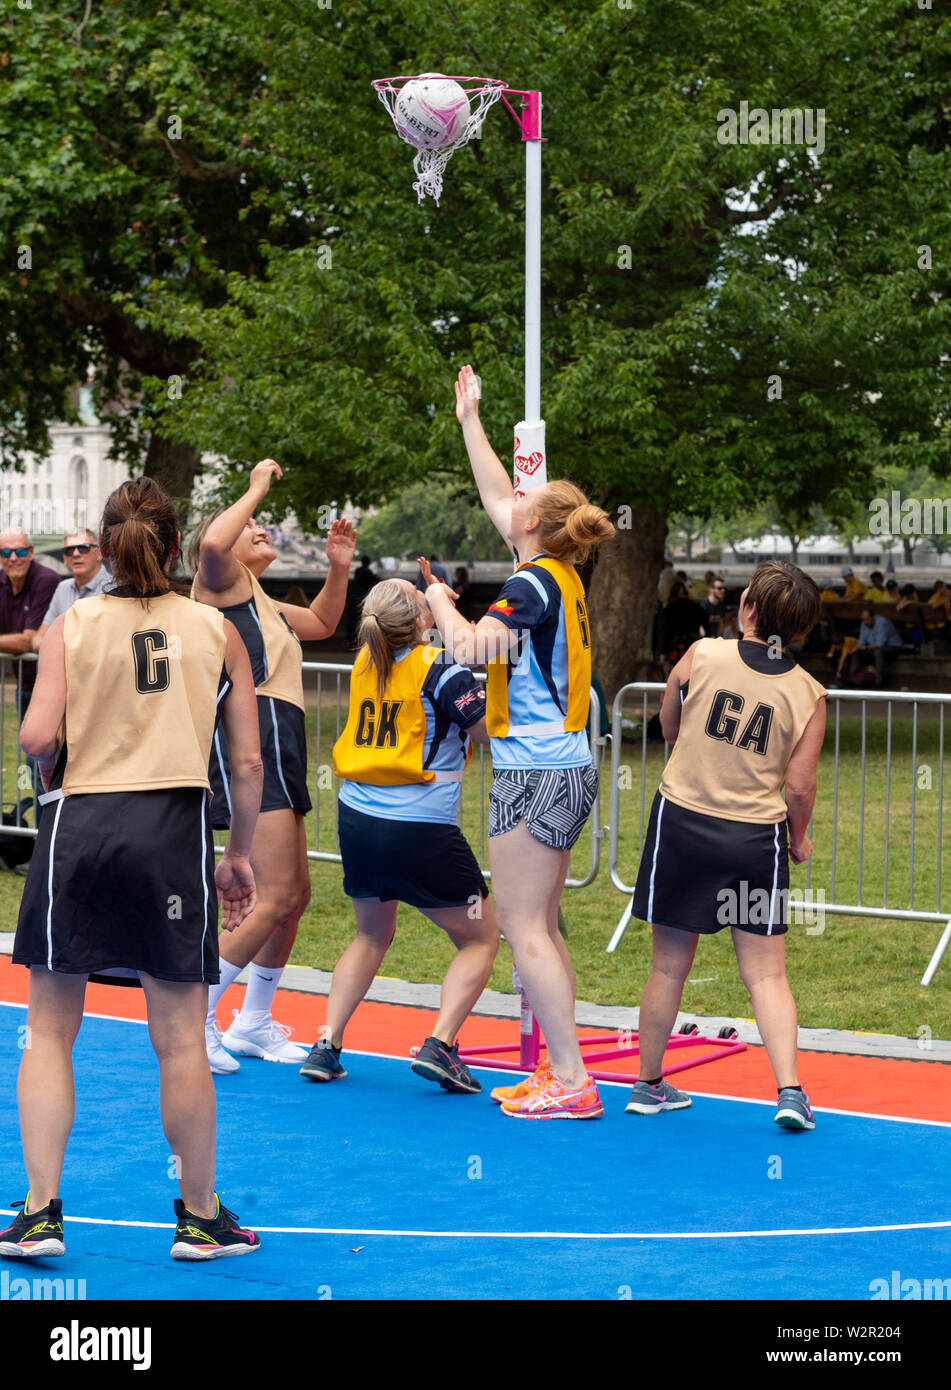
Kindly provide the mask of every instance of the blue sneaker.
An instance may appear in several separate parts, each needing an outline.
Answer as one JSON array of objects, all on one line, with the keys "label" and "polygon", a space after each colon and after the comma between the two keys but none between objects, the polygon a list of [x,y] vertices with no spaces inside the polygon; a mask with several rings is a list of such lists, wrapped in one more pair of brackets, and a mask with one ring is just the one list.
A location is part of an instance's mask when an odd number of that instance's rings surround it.
[{"label": "blue sneaker", "polygon": [[783,1127],[796,1130],[811,1130],[815,1128],[815,1118],[804,1090],[789,1087],[780,1089],[778,1100],[778,1109],[773,1121]]},{"label": "blue sneaker", "polygon": [[656,1085],[650,1085],[644,1081],[637,1081],[633,1086],[629,1102],[625,1108],[625,1113],[646,1114],[654,1114],[664,1110],[673,1110],[691,1107],[692,1101],[688,1095],[675,1089],[667,1080],[663,1079]]}]

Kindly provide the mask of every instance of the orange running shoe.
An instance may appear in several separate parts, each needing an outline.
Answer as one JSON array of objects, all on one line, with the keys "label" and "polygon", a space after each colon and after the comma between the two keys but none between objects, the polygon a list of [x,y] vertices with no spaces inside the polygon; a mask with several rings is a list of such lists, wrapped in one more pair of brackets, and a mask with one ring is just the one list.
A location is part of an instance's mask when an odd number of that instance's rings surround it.
[{"label": "orange running shoe", "polygon": [[494,1088],[490,1094],[492,1100],[499,1103],[521,1100],[539,1084],[548,1080],[551,1074],[550,1063],[546,1060],[541,1062],[535,1072],[526,1077],[514,1086],[502,1086]]},{"label": "orange running shoe", "polygon": [[588,1075],[581,1089],[568,1089],[551,1071],[546,1079],[542,1079],[521,1099],[501,1103],[503,1113],[519,1118],[546,1120],[559,1118],[574,1119],[592,1119],[604,1114],[595,1080]]}]

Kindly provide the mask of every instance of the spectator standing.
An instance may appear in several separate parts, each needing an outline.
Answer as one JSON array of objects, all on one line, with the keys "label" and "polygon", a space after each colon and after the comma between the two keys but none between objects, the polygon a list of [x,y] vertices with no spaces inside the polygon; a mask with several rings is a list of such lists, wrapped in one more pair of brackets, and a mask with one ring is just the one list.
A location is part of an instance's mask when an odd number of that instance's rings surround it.
[{"label": "spectator standing", "polygon": [[707,597],[700,602],[700,606],[705,615],[704,626],[706,636],[715,637],[719,636],[720,625],[726,612],[726,584],[721,578],[714,576],[708,590]]},{"label": "spectator standing", "polygon": [[658,598],[661,605],[665,605],[669,599],[671,588],[677,577],[673,568],[673,556],[669,553],[665,553],[663,565],[658,581]]},{"label": "spectator standing", "polygon": [[692,643],[700,637],[705,617],[703,610],[698,603],[690,598],[685,584],[678,580],[671,589],[671,596],[660,615],[658,631],[659,645],[662,658],[668,665],[668,669],[676,663]]},{"label": "spectator standing", "polygon": [[[9,529],[0,533],[0,629],[0,653],[19,655],[31,651],[32,637],[41,624],[59,582],[58,576],[50,569],[34,560],[34,548],[27,534],[19,529]],[[36,663],[30,662],[22,665],[17,694],[18,716],[21,720],[27,709],[35,680]]]},{"label": "spectator standing", "polygon": [[114,583],[111,573],[103,564],[97,538],[91,530],[85,529],[64,535],[62,557],[72,576],[63,580],[57,585],[41,623],[31,639],[32,650],[37,651],[48,628],[54,620],[80,599],[112,590]]},{"label": "spectator standing", "polygon": [[352,645],[355,641],[363,602],[370,590],[380,581],[371,566],[371,558],[367,555],[362,555],[360,561],[360,565],[350,580],[347,601],[347,632],[348,642]]},{"label": "spectator standing", "polygon": [[468,620],[471,616],[472,586],[467,568],[459,565],[454,572],[452,586],[457,595],[456,607],[461,616]]},{"label": "spectator standing", "polygon": [[[8,529],[0,533],[0,640],[0,654],[21,655],[32,651],[32,641],[43,620],[59,582],[57,573],[33,560],[34,548],[28,535],[20,529]],[[36,662],[17,662],[16,704],[18,720],[22,722],[29,706],[36,676]],[[27,756],[26,763],[31,769],[35,812],[34,824],[39,826],[39,779],[34,758]],[[26,865],[18,865],[16,870],[26,872]]]}]

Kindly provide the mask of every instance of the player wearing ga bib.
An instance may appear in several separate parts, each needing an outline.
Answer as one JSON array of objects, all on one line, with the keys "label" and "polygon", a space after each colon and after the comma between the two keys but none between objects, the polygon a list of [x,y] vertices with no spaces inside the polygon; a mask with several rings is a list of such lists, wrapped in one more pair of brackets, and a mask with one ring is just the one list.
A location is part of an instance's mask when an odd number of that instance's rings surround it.
[{"label": "player wearing ga bib", "polygon": [[690,648],[670,673],[661,710],[663,736],[673,747],[652,809],[632,903],[632,914],[652,924],[653,964],[641,1001],[640,1072],[627,1111],[640,1114],[690,1106],[690,1098],[662,1079],[662,1062],[700,937],[730,928],[741,977],[747,988],[778,1088],[777,1124],[811,1130],[816,1121],[798,1080],[796,1007],[786,975],[785,948],[789,902],[790,860],[802,865],[813,849],[807,833],[815,798],[817,769],[825,728],[825,689],[784,653],[818,621],[822,606],[817,585],[796,566],[773,560],[758,567],[739,603],[744,640],[702,639]]},{"label": "player wearing ga bib", "polygon": [[483,873],[456,822],[463,775],[472,739],[485,745],[484,695],[470,672],[425,640],[433,621],[424,597],[407,580],[384,580],[364,598],[359,629],[360,646],[351,676],[347,722],[333,749],[334,769],[343,780],[338,799],[338,830],[346,894],[353,900],[357,934],[335,966],[324,1026],[301,1071],[308,1079],[325,1082],[347,1076],[339,1060],[345,1028],[370,986],[393,939],[399,902],[414,906],[449,935],[457,952],[444,977],[437,1020],[411,1068],[453,1092],[476,1094],[482,1087],[458,1056],[457,1035],[491,973],[499,936]]}]

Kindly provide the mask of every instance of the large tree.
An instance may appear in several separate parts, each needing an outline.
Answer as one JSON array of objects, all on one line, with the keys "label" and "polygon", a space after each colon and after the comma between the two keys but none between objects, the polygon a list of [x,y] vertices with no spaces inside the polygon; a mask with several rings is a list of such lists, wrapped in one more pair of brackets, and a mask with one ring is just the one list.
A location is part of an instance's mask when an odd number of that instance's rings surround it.
[{"label": "large tree", "polygon": [[[237,460],[274,453],[288,468],[278,499],[313,524],[331,501],[378,502],[416,478],[460,478],[466,468],[451,408],[453,371],[470,359],[484,379],[483,418],[503,456],[521,411],[523,150],[503,111],[450,163],[441,207],[415,205],[408,150],[399,143],[368,82],[393,71],[478,71],[545,95],[543,392],[552,474],[573,476],[617,516],[618,530],[590,579],[597,668],[607,688],[649,672],[652,597],[670,514],[722,515],[769,499],[794,528],[819,504],[832,517],[852,513],[881,465],[923,462],[939,475],[947,470],[949,204],[951,191],[946,94],[951,25],[942,10],[919,10],[902,0],[665,0],[582,0],[451,3],[359,0],[329,6],[261,0],[148,7],[169,29],[156,56],[134,67],[135,85],[110,72],[109,35],[131,43],[122,21],[147,9],[121,0],[99,12],[95,3],[80,49],[96,56],[94,93],[116,86],[117,118],[85,141],[145,202],[144,218],[114,177],[104,214],[112,227],[109,308],[179,356],[151,370],[149,420],[158,436]],[[823,144],[721,142],[743,105],[825,112]],[[167,169],[138,180],[144,159],[175,165],[176,189],[205,189],[194,168],[240,171],[207,187],[231,192],[211,213],[216,227],[170,236]],[[54,352],[60,302],[33,270],[28,292],[40,303],[38,380],[73,368]],[[75,195],[82,182],[56,168],[55,115],[49,109],[38,161],[50,191],[62,177]],[[55,69],[74,107],[85,89],[65,58]],[[157,128],[177,112],[185,145],[175,153]],[[85,242],[74,273],[88,279],[99,265]],[[15,277],[3,292],[21,305],[20,335],[32,332]],[[139,256],[142,236],[151,241],[152,271]],[[73,44],[61,22],[57,44]]]}]

